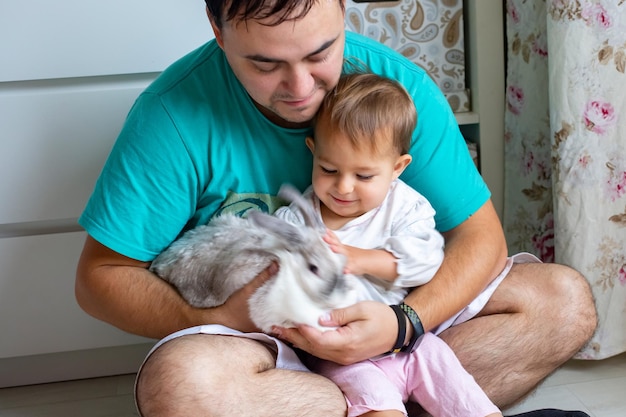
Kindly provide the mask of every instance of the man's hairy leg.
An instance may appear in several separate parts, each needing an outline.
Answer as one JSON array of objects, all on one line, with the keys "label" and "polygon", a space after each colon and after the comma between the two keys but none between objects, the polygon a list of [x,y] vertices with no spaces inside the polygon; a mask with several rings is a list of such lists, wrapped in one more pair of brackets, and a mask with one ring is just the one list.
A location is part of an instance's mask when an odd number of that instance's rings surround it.
[{"label": "man's hairy leg", "polygon": [[329,380],[316,374],[275,368],[275,354],[259,342],[249,339],[229,336],[207,335],[188,335],[169,341],[155,351],[144,365],[137,381],[137,402],[143,417],[179,417],[200,416],[204,417],[233,416],[277,417],[286,416],[346,416],[346,401],[339,389]]},{"label": "man's hairy leg", "polygon": [[503,281],[481,313],[474,319],[445,331],[440,335],[453,349],[464,366],[474,377],[493,402],[502,409],[514,404],[532,391],[546,377],[575,354],[592,336],[597,323],[596,312],[590,288],[584,277],[571,268],[554,264],[530,264],[515,264],[509,274]]}]

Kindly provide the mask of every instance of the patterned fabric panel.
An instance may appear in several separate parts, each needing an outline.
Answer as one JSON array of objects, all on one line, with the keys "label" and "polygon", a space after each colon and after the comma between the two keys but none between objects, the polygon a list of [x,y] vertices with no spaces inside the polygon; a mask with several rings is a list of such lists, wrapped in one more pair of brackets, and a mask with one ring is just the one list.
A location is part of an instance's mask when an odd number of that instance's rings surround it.
[{"label": "patterned fabric panel", "polygon": [[401,0],[364,2],[348,0],[346,6],[346,29],[363,34],[396,50],[427,71],[444,93],[454,112],[470,111],[469,94],[465,86],[465,61],[463,31],[463,0]]}]

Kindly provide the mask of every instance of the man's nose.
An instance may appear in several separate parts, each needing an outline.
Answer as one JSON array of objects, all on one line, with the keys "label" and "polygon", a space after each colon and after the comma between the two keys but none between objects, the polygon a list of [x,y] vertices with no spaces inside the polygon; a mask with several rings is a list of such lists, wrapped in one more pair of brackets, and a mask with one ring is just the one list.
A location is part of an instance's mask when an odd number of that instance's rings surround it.
[{"label": "man's nose", "polygon": [[314,78],[307,65],[299,65],[294,67],[290,68],[286,81],[287,88],[289,93],[293,98],[300,99],[308,97],[313,91],[315,83]]}]

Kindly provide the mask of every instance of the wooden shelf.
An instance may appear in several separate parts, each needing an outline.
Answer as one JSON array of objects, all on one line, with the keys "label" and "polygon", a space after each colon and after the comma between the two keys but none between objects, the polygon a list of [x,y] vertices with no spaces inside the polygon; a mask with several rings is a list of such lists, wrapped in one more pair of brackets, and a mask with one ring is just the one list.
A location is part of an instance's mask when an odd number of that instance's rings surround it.
[{"label": "wooden shelf", "polygon": [[455,113],[455,117],[457,121],[457,123],[461,126],[465,125],[478,124],[479,122],[479,114],[475,112],[461,112],[459,113]]},{"label": "wooden shelf", "polygon": [[498,214],[502,220],[504,188],[504,127],[505,93],[504,17],[502,2],[493,2],[482,0],[464,0],[466,48],[466,67],[468,86],[470,90],[471,109],[474,116],[463,117],[460,113],[457,117],[460,125],[477,124],[468,130],[473,137],[466,138],[478,145],[481,173],[492,193],[492,200]]}]

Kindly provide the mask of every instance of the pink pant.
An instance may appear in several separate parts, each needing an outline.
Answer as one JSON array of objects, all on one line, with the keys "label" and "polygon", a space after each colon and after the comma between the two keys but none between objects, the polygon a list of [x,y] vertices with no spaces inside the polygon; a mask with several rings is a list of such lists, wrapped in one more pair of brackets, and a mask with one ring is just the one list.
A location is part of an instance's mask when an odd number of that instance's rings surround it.
[{"label": "pink pant", "polygon": [[308,364],[312,370],[329,378],[339,386],[348,401],[348,417],[359,416],[369,411],[392,410],[399,410],[406,413],[404,403],[410,400],[418,403],[434,417],[482,417],[499,412],[498,408],[492,403],[470,374],[465,371],[453,352],[443,340],[431,333],[426,333],[416,351],[409,354],[401,353],[376,360],[369,360],[347,366],[343,366],[327,361],[315,360]]}]

